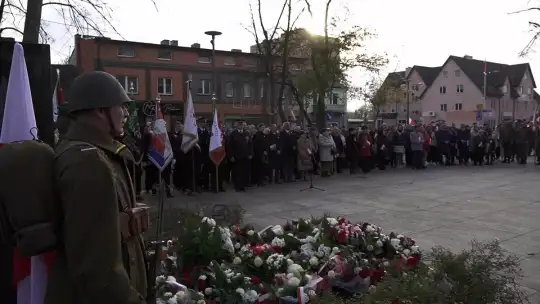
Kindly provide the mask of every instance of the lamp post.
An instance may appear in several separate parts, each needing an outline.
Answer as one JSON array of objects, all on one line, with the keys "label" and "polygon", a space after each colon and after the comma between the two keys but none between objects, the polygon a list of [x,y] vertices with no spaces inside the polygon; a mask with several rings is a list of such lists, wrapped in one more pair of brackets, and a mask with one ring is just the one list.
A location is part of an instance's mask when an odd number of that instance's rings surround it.
[{"label": "lamp post", "polygon": [[217,84],[216,86],[217,79],[215,61],[215,37],[221,35],[222,33],[218,31],[206,31],[205,34],[211,36],[212,52],[212,68],[213,72],[212,89],[212,112],[215,112],[216,104],[217,96],[216,98]]},{"label": "lamp post", "polygon": [[[406,85],[406,112],[407,116],[406,118],[407,124],[409,123],[410,113],[410,93],[414,93],[414,91],[410,89],[410,84],[411,80],[409,79],[405,79]],[[425,84],[422,82],[420,82],[415,85],[419,86],[423,86]]]},{"label": "lamp post", "polygon": [[[483,112],[486,108],[487,96],[487,76],[493,73],[497,73],[499,72],[498,70],[494,70],[489,72],[485,71],[483,73],[484,77],[483,92],[483,102],[481,111]],[[483,123],[485,123],[483,116],[483,113],[480,114],[482,114],[481,118],[482,118]],[[500,106],[498,110],[500,116]],[[485,64],[484,69],[486,69],[486,65]]]}]

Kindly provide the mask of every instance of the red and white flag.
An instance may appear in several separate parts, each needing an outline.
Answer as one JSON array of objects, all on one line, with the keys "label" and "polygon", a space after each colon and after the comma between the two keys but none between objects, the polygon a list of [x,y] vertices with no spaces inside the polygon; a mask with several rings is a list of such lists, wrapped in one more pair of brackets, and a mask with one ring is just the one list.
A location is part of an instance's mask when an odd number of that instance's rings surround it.
[{"label": "red and white flag", "polygon": [[486,75],[487,75],[487,64],[486,60],[484,60],[483,67],[483,74]]},{"label": "red and white flag", "polygon": [[222,133],[220,128],[218,118],[217,107],[214,112],[214,116],[212,126],[212,131],[209,148],[209,152],[210,158],[214,163],[214,164],[218,165],[222,162],[226,155],[224,147],[222,143]]},{"label": "red and white flag", "polygon": [[57,68],[56,73],[57,71],[57,79],[54,90],[53,95],[52,104],[53,102],[53,119],[56,123],[58,116],[58,106],[63,104],[64,102],[64,98],[62,89],[60,85],[60,72]]},{"label": "red and white flag", "polygon": [[414,126],[415,124],[413,120],[409,117],[408,119],[408,123],[410,126]]},{"label": "red and white flag", "polygon": [[[29,81],[24,55],[24,50],[21,44],[15,42],[6,95],[2,125],[0,136],[0,144],[7,144],[20,141],[33,140],[37,135],[37,126],[33,107]],[[13,284],[17,286],[17,304],[43,304],[47,283],[47,268],[54,254],[46,254],[27,258],[20,255],[16,248],[13,253]]]}]

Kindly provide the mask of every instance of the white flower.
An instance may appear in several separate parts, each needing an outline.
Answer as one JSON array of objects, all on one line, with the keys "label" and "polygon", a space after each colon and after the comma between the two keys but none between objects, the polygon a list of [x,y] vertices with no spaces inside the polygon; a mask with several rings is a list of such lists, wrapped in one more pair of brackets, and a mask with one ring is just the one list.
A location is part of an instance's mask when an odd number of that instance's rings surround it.
[{"label": "white flower", "polygon": [[294,277],[294,274],[292,273],[288,273],[286,277],[287,277],[287,279]]},{"label": "white flower", "polygon": [[206,288],[204,291],[205,295],[210,296],[212,293],[213,289],[211,288]]},{"label": "white flower", "polygon": [[297,264],[292,264],[287,267],[287,272],[289,273],[293,273],[296,277],[300,277],[300,273],[305,271],[302,267],[301,265]]},{"label": "white flower", "polygon": [[205,223],[206,223],[211,227],[215,227],[216,225],[216,221],[214,219],[206,217],[203,217],[202,221],[200,222]]},{"label": "white flower", "polygon": [[397,248],[400,244],[401,243],[400,239],[394,238],[390,240],[391,244],[394,248]]},{"label": "white flower", "polygon": [[299,279],[296,277],[292,277],[288,279],[287,284],[292,287],[296,287],[300,285],[300,279]]},{"label": "white flower", "polygon": [[169,298],[167,302],[165,303],[170,304],[176,304],[178,303],[178,299],[177,296],[172,296],[174,297]]},{"label": "white flower", "polygon": [[237,249],[240,249],[241,248],[241,244],[237,242],[234,246],[236,250]]},{"label": "white flower", "polygon": [[336,275],[335,271],[331,270],[328,272],[328,276],[330,279],[334,279],[336,276]]},{"label": "white flower", "polygon": [[162,275],[161,275],[157,277],[156,278],[156,283],[162,283],[166,282],[166,277]]},{"label": "white flower", "polygon": [[186,293],[183,291],[178,291],[175,295],[175,296],[178,300],[182,300],[186,297]]},{"label": "white flower", "polygon": [[383,247],[383,242],[379,240],[376,242],[376,246],[380,248]]},{"label": "white flower", "polygon": [[276,296],[278,296],[279,297],[283,291],[283,288],[278,288],[276,292]]},{"label": "white flower", "polygon": [[285,243],[284,239],[283,239],[276,237],[272,240],[271,245],[274,247],[284,247],[286,243]]},{"label": "white flower", "polygon": [[314,234],[318,233],[320,230],[318,228],[314,228],[312,232]]},{"label": "white flower", "polygon": [[283,228],[279,225],[275,225],[275,226],[271,228],[272,232],[276,235],[278,236],[282,236],[284,233],[284,232]]},{"label": "white flower", "polygon": [[258,294],[255,290],[247,290],[242,296],[242,297],[246,302],[251,303],[255,303],[258,299],[259,295]]},{"label": "white flower", "polygon": [[417,253],[419,251],[419,247],[415,245],[411,246],[411,249],[413,253]]},{"label": "white flower", "polygon": [[355,275],[359,274],[359,272],[363,269],[360,267],[355,267],[354,270],[354,274],[357,274]]},{"label": "white flower", "polygon": [[298,252],[296,250],[292,250],[294,251],[291,251],[290,256],[294,258],[298,256]]},{"label": "white flower", "polygon": [[312,297],[316,296],[316,292],[315,291],[310,289],[308,292],[308,296],[311,297]]},{"label": "white flower", "polygon": [[263,263],[263,260],[259,257],[255,257],[254,261],[253,262],[256,267],[261,267]]},{"label": "white flower", "polygon": [[376,290],[376,286],[372,285],[368,287],[370,293],[371,292],[375,292]]},{"label": "white flower", "polygon": [[203,275],[199,276],[198,280],[205,281],[207,279],[206,275]]},{"label": "white flower", "polygon": [[332,253],[337,254],[339,252],[339,248],[337,247],[333,247],[332,249]]},{"label": "white flower", "polygon": [[311,282],[312,278],[312,276],[306,274],[304,277],[305,281],[310,282]]},{"label": "white flower", "polygon": [[371,225],[367,225],[366,227],[366,231],[369,232],[374,232],[375,230],[375,228]]},{"label": "white flower", "polygon": [[236,292],[242,295],[245,293],[244,289],[240,288],[238,288],[237,287]]},{"label": "white flower", "polygon": [[165,295],[164,296],[168,298],[172,297],[173,296],[172,292],[167,292],[163,294]]},{"label": "white flower", "polygon": [[290,259],[286,259],[288,260],[286,261],[288,266],[289,266],[295,263],[294,262],[294,261]]},{"label": "white flower", "polygon": [[397,238],[400,239],[404,238],[404,236],[402,235],[397,235]]},{"label": "white flower", "polygon": [[310,236],[307,236],[305,240],[306,240],[306,243],[315,243],[315,241],[316,241],[314,237]]},{"label": "white flower", "polygon": [[403,252],[403,254],[408,255],[410,254],[410,250],[408,249],[404,249]]},{"label": "white flower", "polygon": [[255,232],[253,231],[255,230],[248,230],[247,232],[248,236],[253,236]]},{"label": "white flower", "polygon": [[176,278],[173,276],[168,276],[166,280],[168,282],[176,282]]},{"label": "white flower", "polygon": [[367,248],[368,251],[373,251],[374,247],[372,245],[368,245]]},{"label": "white flower", "polygon": [[239,257],[235,257],[233,260],[233,264],[238,265],[242,263],[242,261]]},{"label": "white flower", "polygon": [[338,223],[337,219],[333,218],[326,218],[326,219],[330,226],[336,226]]},{"label": "white flower", "polygon": [[309,263],[313,266],[317,266],[319,263],[319,261],[317,257],[314,256],[310,258]]},{"label": "white flower", "polygon": [[382,264],[386,267],[390,266],[390,263],[387,261],[386,261]]},{"label": "white flower", "polygon": [[198,304],[206,304],[206,301],[202,299],[200,300],[199,300],[195,303]]}]

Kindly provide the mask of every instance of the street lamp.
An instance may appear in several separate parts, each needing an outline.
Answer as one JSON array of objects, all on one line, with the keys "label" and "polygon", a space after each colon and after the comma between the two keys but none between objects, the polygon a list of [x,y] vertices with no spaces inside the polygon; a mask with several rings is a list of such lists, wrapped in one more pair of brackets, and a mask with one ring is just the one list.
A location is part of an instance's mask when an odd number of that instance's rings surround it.
[{"label": "street lamp", "polygon": [[[494,71],[487,72],[483,72],[484,76],[483,95],[483,102],[481,111],[483,112],[486,108],[487,96],[487,76],[494,73],[498,73],[500,71],[496,70],[492,70]],[[499,103],[498,116],[500,116],[500,100],[499,98]],[[483,119],[483,113],[479,113],[482,114],[481,118]],[[497,120],[499,120],[499,117],[497,117]]]},{"label": "street lamp", "polygon": [[217,79],[215,61],[215,37],[221,35],[222,33],[218,31],[206,31],[205,34],[211,36],[212,52],[212,67],[213,71],[212,92],[212,106],[213,112],[215,112],[217,96],[216,98],[216,91],[217,86],[216,85]]}]

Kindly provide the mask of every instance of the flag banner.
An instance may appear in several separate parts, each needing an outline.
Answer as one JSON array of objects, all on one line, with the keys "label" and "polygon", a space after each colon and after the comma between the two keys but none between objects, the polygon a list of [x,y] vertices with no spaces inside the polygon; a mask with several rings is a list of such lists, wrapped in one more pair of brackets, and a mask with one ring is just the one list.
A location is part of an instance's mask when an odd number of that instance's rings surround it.
[{"label": "flag banner", "polygon": [[173,154],[172,147],[169,140],[165,121],[162,114],[159,100],[156,100],[156,115],[151,132],[151,142],[148,153],[148,157],[151,162],[161,171],[165,169],[173,159]]},{"label": "flag banner", "polygon": [[[24,50],[21,44],[15,42],[13,53],[5,101],[2,128],[0,134],[0,144],[6,144],[16,142],[36,139],[37,135],[37,126],[32,101],[30,86],[26,64],[24,56]],[[15,249],[13,253],[13,282],[17,289],[17,304],[43,304],[47,282],[47,269],[51,261],[47,256],[53,253],[26,258],[21,256],[19,252]]]},{"label": "flag banner", "polygon": [[483,64],[483,74],[486,75],[487,75],[487,64],[486,59]]},{"label": "flag banner", "polygon": [[63,93],[62,89],[60,85],[60,72],[57,68],[56,73],[57,71],[57,78],[56,83],[53,94],[53,101],[52,99],[53,105],[53,118],[54,122],[56,122],[58,118],[59,112],[59,105],[60,105],[64,104],[64,100]]},{"label": "flag banner", "polygon": [[188,91],[187,102],[185,110],[184,127],[181,149],[185,154],[192,149],[198,142],[198,129],[191,92],[190,86],[188,84]]},{"label": "flag banner", "polygon": [[413,120],[409,117],[408,120],[408,122],[410,126],[414,126],[415,124]]},{"label": "flag banner", "polygon": [[219,124],[217,110],[217,108],[214,112],[214,116],[212,126],[212,132],[210,140],[209,150],[209,154],[210,158],[214,163],[214,164],[219,165],[223,160],[225,158],[226,152],[222,144],[223,140],[222,133]]}]

